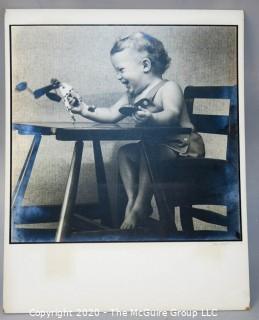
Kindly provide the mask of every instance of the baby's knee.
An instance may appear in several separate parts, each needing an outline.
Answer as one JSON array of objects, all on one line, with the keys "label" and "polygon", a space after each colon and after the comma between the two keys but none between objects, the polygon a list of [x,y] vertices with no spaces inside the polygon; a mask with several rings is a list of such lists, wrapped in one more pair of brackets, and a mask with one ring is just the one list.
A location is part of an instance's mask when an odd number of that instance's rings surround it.
[{"label": "baby's knee", "polygon": [[133,161],[135,161],[139,156],[139,147],[137,143],[130,143],[132,144],[127,144],[120,147],[118,151],[118,159],[121,160],[129,159]]}]

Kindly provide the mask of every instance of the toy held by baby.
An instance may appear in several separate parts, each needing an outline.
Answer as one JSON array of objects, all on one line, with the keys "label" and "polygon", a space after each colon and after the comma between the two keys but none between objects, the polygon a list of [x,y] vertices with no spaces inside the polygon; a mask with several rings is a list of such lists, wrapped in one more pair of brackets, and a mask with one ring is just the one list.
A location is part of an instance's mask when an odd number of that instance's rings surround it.
[{"label": "toy held by baby", "polygon": [[119,107],[119,112],[124,115],[127,116],[133,116],[136,112],[142,110],[139,108],[143,108],[148,110],[152,113],[159,112],[162,110],[156,106],[155,105],[152,101],[146,98],[142,98],[144,99],[141,99],[132,105],[126,105],[120,108]]},{"label": "toy held by baby", "polygon": [[[28,87],[27,82],[21,82],[16,85],[16,91],[20,92],[26,90],[30,92],[34,97],[35,99],[39,99],[41,97],[45,95],[51,100],[59,103],[62,99],[68,113],[69,113],[74,124],[76,120],[74,115],[71,111],[72,107],[77,107],[83,100],[81,96],[75,91],[71,85],[61,82],[56,79],[51,79],[50,84],[35,90],[34,91]],[[91,113],[95,111],[95,106],[89,106],[88,109]],[[50,92],[54,90],[56,92]]]}]

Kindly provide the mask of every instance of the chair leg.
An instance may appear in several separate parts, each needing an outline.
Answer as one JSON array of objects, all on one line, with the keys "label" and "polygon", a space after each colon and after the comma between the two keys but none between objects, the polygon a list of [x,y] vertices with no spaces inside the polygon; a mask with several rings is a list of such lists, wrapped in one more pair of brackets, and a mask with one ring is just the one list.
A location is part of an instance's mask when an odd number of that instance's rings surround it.
[{"label": "chair leg", "polygon": [[146,160],[147,167],[149,171],[150,176],[153,187],[154,195],[156,202],[159,214],[162,235],[167,236],[171,233],[177,231],[175,222],[175,218],[174,211],[170,209],[169,205],[166,198],[164,191],[160,182],[159,175],[157,170],[157,166],[153,157],[152,156],[151,152],[149,152],[148,148],[145,143],[142,143],[143,152]]},{"label": "chair leg", "polygon": [[66,186],[65,194],[62,206],[59,223],[55,239],[56,242],[60,242],[64,240],[69,228],[69,226],[71,219],[72,212],[75,204],[77,192],[81,163],[83,147],[83,142],[78,140],[75,144],[72,158],[70,168],[69,174]]},{"label": "chair leg", "polygon": [[240,240],[241,236],[241,225],[240,212],[240,208],[239,203],[236,203],[229,206],[228,205],[227,215],[228,233],[232,235],[235,239]]},{"label": "chair leg", "polygon": [[192,216],[192,206],[190,205],[188,206],[181,206],[180,209],[180,215],[183,232],[187,234],[193,233],[194,230]]}]

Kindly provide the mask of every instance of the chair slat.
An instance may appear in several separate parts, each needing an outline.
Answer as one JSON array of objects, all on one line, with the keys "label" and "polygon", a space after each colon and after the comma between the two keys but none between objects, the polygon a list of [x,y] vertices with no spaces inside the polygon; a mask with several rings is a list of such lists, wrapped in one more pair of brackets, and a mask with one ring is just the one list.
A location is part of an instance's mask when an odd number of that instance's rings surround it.
[{"label": "chair slat", "polygon": [[229,126],[229,118],[228,116],[224,116],[212,115],[214,116],[206,115],[200,115],[193,114],[191,117],[192,122],[198,132],[210,133],[217,134],[223,134],[227,135],[228,134]]},{"label": "chair slat", "polygon": [[210,99],[227,99],[236,100],[236,90],[233,90],[233,88],[236,89],[236,85],[235,87],[231,86],[212,86],[214,87],[204,86],[199,87],[187,86],[184,92],[184,97],[187,99],[199,98]]}]

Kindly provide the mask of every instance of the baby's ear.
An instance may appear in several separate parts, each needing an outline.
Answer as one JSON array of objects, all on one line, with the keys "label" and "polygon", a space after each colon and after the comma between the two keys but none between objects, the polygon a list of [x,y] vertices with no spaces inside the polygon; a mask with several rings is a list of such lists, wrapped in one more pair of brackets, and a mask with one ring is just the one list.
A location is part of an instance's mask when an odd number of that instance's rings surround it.
[{"label": "baby's ear", "polygon": [[149,58],[145,58],[142,60],[143,68],[143,69],[145,73],[150,72],[152,66],[151,62]]}]

